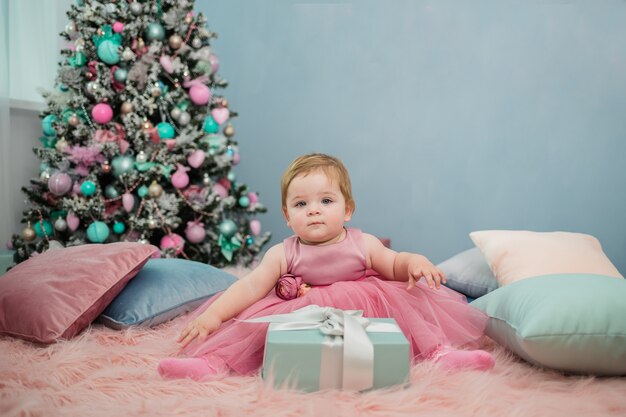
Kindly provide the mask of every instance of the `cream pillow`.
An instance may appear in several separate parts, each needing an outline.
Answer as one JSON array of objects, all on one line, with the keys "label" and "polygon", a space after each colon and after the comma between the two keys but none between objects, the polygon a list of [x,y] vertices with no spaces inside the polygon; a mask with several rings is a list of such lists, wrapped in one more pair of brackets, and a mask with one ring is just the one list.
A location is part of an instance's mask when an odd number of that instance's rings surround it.
[{"label": "cream pillow", "polygon": [[470,233],[470,237],[483,254],[498,282],[502,286],[527,278],[544,275],[573,273],[578,274],[595,274],[623,278],[619,272],[604,253],[599,242],[595,237],[586,234],[565,232],[545,232],[494,230],[488,231],[477,231]]}]

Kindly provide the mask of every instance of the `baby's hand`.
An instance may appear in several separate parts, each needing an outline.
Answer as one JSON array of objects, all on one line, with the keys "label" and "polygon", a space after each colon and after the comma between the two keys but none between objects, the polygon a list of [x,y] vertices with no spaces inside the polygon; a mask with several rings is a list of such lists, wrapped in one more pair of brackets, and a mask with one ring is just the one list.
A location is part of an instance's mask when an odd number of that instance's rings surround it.
[{"label": "baby's hand", "polygon": [[431,263],[426,257],[417,257],[409,263],[409,274],[407,290],[414,288],[417,282],[423,277],[431,289],[435,288],[439,289],[442,283],[445,284],[446,280],[445,274],[438,268]]},{"label": "baby's hand", "polygon": [[188,345],[194,340],[203,341],[211,334],[215,332],[221,326],[221,320],[216,315],[212,314],[205,315],[203,314],[198,317],[188,324],[181,332],[176,341],[181,344],[181,349],[185,348]]}]

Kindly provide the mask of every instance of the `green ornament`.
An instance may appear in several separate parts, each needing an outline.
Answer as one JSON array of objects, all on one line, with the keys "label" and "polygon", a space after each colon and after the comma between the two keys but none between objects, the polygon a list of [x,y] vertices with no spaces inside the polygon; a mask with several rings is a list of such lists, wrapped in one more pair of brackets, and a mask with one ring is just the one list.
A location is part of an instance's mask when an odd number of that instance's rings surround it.
[{"label": "green ornament", "polygon": [[57,142],[57,138],[52,136],[43,136],[39,138],[45,148],[54,148]]},{"label": "green ornament", "polygon": [[214,120],[212,116],[210,116],[210,115],[206,117],[204,125],[204,131],[208,133],[217,133],[219,130],[219,124]]},{"label": "green ornament", "polygon": [[149,190],[147,186],[143,185],[140,188],[139,186],[137,193],[139,197],[143,198],[147,195],[148,195]]},{"label": "green ornament", "polygon": [[87,63],[87,59],[85,55],[81,52],[79,51],[72,56],[67,58],[68,63],[73,67],[82,67]]},{"label": "green ornament", "polygon": [[51,223],[47,220],[39,220],[34,224],[34,228],[35,232],[38,237],[51,236],[53,232],[53,228]]},{"label": "green ornament", "polygon": [[218,227],[221,234],[228,238],[232,237],[236,232],[237,230],[237,226],[235,222],[231,220],[224,220]]},{"label": "green ornament", "polygon": [[222,255],[230,262],[232,259],[233,253],[242,246],[242,242],[235,236],[227,237],[221,233],[218,238],[218,245],[220,246]]},{"label": "green ornament", "polygon": [[113,226],[113,232],[118,235],[124,233],[124,232],[126,228],[124,223],[122,222],[115,222]]},{"label": "green ornament", "polygon": [[128,173],[132,171],[134,166],[135,160],[132,156],[126,155],[119,155],[114,157],[111,163],[113,176],[117,178],[123,174]]},{"label": "green ornament", "polygon": [[119,68],[115,71],[114,76],[115,80],[119,82],[125,82],[127,78],[128,74],[128,72],[126,69],[122,68]]},{"label": "green ornament", "polygon": [[87,231],[87,236],[88,240],[94,243],[103,243],[109,237],[110,231],[108,226],[103,222],[99,221],[95,221],[88,226]]},{"label": "green ornament", "polygon": [[94,194],[96,190],[96,186],[94,182],[90,181],[84,181],[81,185],[80,189],[82,194],[86,196],[90,196]]},{"label": "green ornament", "polygon": [[53,123],[56,122],[57,118],[54,114],[48,114],[42,121],[42,129],[43,133],[47,136],[55,136],[56,132],[54,128],[53,127]]},{"label": "green ornament", "polygon": [[249,206],[250,202],[248,197],[247,196],[243,196],[239,198],[238,203],[240,206],[245,208]]},{"label": "green ornament", "polygon": [[112,184],[108,184],[105,188],[105,196],[110,199],[113,199],[119,197],[119,192]]},{"label": "green ornament", "polygon": [[148,26],[145,32],[145,35],[148,40],[163,40],[165,37],[165,30],[161,24],[156,22],[151,22]]},{"label": "green ornament", "polygon": [[114,65],[120,61],[120,45],[115,43],[110,40],[105,40],[101,42],[97,48],[97,54],[100,60],[110,65]]},{"label": "green ornament", "polygon": [[175,130],[173,126],[169,123],[165,122],[162,122],[157,125],[157,129],[160,139],[169,139],[174,138],[175,134]]}]

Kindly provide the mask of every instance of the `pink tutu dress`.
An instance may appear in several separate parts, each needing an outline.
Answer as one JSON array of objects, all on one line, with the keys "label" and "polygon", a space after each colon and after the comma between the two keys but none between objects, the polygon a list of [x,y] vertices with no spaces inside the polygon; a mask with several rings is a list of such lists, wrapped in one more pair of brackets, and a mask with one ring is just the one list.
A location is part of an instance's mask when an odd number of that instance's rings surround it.
[{"label": "pink tutu dress", "polygon": [[[304,296],[287,301],[280,298],[272,291],[265,297],[242,312],[237,318],[241,320],[270,315],[288,313],[308,305],[328,306],[348,310],[363,310],[365,317],[394,318],[411,344],[411,356],[417,360],[429,357],[439,346],[476,346],[485,329],[487,318],[482,312],[468,305],[464,296],[443,286],[439,290],[431,289],[421,279],[411,291],[406,290],[407,283],[380,279],[375,272],[366,268],[365,246],[360,229],[348,228],[346,237],[342,242],[321,246],[302,245],[296,236],[285,239],[284,246],[289,273],[300,278],[313,286]],[[206,358],[209,362],[221,366],[225,365],[236,373],[244,375],[257,371],[262,363],[268,323],[246,323],[230,319],[204,341],[191,343],[183,352],[185,356]],[[190,315],[188,322],[201,314],[220,294],[216,294]]]}]

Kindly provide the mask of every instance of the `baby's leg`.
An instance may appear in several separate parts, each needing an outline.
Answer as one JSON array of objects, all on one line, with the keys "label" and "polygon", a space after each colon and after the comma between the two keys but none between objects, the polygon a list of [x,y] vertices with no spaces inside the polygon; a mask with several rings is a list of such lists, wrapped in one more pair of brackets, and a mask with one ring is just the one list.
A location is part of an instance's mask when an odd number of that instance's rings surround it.
[{"label": "baby's leg", "polygon": [[448,347],[440,347],[432,357],[435,362],[439,364],[445,369],[450,370],[469,369],[485,371],[493,368],[495,364],[495,360],[489,352],[482,350],[461,350]]},{"label": "baby's leg", "polygon": [[213,355],[188,358],[167,358],[160,361],[158,367],[158,372],[162,377],[171,379],[188,378],[196,380],[212,379],[225,376],[228,372],[228,367],[222,359]]}]

